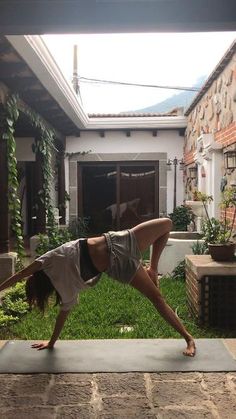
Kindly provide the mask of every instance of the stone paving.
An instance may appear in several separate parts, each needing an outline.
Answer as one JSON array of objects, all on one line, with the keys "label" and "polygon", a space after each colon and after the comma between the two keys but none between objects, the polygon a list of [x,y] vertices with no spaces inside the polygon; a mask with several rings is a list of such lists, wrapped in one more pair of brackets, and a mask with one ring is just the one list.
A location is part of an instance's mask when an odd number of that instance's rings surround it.
[{"label": "stone paving", "polygon": [[64,418],[83,419],[173,419],[208,419],[213,418],[236,419],[236,373],[198,373],[118,373],[76,374],[40,374],[22,375],[4,374],[0,375],[0,419],[60,419]]}]

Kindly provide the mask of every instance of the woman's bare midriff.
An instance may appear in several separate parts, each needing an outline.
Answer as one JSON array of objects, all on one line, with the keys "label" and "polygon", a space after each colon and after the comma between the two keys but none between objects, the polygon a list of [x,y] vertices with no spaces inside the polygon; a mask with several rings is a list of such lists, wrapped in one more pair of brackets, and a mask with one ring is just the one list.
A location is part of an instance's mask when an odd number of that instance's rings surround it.
[{"label": "woman's bare midriff", "polygon": [[97,269],[98,271],[103,272],[108,269],[109,261],[109,257],[108,248],[106,240],[104,236],[99,237],[89,238],[88,238],[87,242],[88,244],[88,248],[90,256],[94,265]]}]

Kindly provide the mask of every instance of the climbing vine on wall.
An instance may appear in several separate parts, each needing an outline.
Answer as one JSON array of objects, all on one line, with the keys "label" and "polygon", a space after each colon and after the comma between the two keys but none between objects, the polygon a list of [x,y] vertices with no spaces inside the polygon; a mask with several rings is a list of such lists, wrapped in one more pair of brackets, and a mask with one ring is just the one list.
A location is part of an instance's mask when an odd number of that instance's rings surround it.
[{"label": "climbing vine on wall", "polygon": [[16,240],[17,262],[17,267],[20,268],[22,267],[22,261],[25,254],[24,249],[24,244],[22,227],[21,206],[20,200],[18,197],[18,191],[19,185],[17,175],[16,144],[14,136],[14,126],[19,116],[19,112],[17,102],[17,96],[10,96],[7,100],[5,106],[5,131],[3,135],[3,139],[7,140],[8,166],[8,200],[9,210],[11,218],[11,228],[15,235]]},{"label": "climbing vine on wall", "polygon": [[18,177],[16,153],[16,144],[14,136],[15,128],[14,128],[19,116],[19,111],[27,115],[31,124],[39,130],[39,137],[36,139],[33,151],[39,153],[41,156],[43,181],[42,190],[38,191],[39,198],[44,205],[45,209],[49,235],[54,235],[56,226],[51,199],[51,183],[53,175],[52,162],[51,162],[53,150],[57,151],[54,145],[54,131],[46,127],[39,115],[22,104],[17,95],[12,95],[7,98],[5,105],[5,128],[3,137],[7,142],[8,178],[9,194],[8,198],[9,206],[9,211],[11,215],[11,227],[16,239],[17,263],[17,268],[23,267],[23,258],[25,255],[22,225],[21,204],[18,194],[18,190],[19,186]]},{"label": "climbing vine on wall", "polygon": [[57,152],[57,150],[54,145],[54,136],[55,134],[53,130],[46,127],[39,115],[30,109],[23,106],[20,109],[23,113],[29,117],[31,124],[39,130],[40,134],[35,140],[35,144],[33,146],[33,152],[40,154],[41,158],[41,167],[43,179],[42,190],[38,191],[37,190],[39,198],[43,204],[46,212],[46,216],[48,229],[48,235],[53,234],[56,226],[52,203],[51,200],[51,182],[53,177],[52,154],[53,150]]}]

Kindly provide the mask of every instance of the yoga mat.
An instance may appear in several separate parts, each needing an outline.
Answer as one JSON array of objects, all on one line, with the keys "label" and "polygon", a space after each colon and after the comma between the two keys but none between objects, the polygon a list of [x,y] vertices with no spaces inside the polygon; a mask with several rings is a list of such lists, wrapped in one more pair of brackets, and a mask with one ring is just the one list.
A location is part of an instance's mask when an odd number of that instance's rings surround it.
[{"label": "yoga mat", "polygon": [[125,372],[185,372],[196,371],[205,372],[236,371],[236,362],[221,340],[219,339],[196,339],[197,351],[195,358],[182,356],[182,352],[185,347],[185,341],[181,339],[115,339],[113,340],[89,340],[67,341],[58,341],[53,350],[46,350],[38,351],[31,348],[32,341],[8,341],[0,351],[0,373],[62,373]]}]

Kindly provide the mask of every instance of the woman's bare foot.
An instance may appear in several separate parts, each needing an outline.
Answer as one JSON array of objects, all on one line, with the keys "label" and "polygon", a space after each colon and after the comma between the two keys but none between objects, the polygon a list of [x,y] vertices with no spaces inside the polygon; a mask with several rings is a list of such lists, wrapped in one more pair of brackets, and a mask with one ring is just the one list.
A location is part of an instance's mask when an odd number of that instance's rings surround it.
[{"label": "woman's bare foot", "polygon": [[191,339],[185,341],[187,341],[187,347],[185,351],[182,353],[186,356],[194,357],[196,353],[196,346],[194,341],[191,337]]}]

